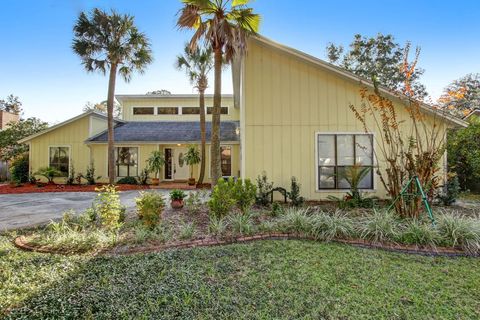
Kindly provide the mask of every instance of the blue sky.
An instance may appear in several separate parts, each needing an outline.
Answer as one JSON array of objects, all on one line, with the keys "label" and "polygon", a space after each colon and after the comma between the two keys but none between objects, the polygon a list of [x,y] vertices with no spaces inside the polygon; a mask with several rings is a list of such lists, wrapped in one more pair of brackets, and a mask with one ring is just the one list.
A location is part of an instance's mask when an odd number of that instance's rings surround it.
[{"label": "blue sky", "polygon": [[[175,56],[181,51],[191,33],[175,29],[176,15],[181,5],[178,0],[0,0],[0,38],[2,42],[0,53],[0,98],[12,93],[19,96],[24,105],[25,117],[36,116],[53,123],[78,115],[87,101],[98,102],[106,99],[107,78],[100,74],[88,74],[83,70],[79,58],[71,51],[72,27],[79,13],[97,7],[105,9],[113,8],[120,12],[135,15],[138,28],[147,34],[152,42],[155,61],[143,75],[135,75],[129,84],[118,80],[117,93],[143,93],[158,89],[166,89],[176,93],[193,93],[192,89],[184,74],[174,69]],[[325,58],[325,46],[330,42],[347,45],[356,33],[372,36],[379,32],[393,34],[401,44],[408,40],[422,48],[419,65],[427,71],[422,79],[433,98],[440,96],[443,87],[453,80],[471,72],[480,72],[480,1],[423,1],[417,0],[389,1],[357,0],[335,1],[303,0],[255,0],[252,6],[263,16],[261,34],[274,40],[321,58]],[[224,76],[224,92],[231,92],[230,77]]]}]

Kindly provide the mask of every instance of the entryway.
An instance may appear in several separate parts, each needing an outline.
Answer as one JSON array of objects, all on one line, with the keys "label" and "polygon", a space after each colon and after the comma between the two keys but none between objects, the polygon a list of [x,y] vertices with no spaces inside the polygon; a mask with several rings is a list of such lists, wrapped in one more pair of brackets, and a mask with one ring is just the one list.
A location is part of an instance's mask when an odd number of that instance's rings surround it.
[{"label": "entryway", "polygon": [[165,166],[164,175],[165,173],[164,179],[168,181],[179,181],[188,180],[189,176],[189,166],[185,163],[184,159],[184,155],[188,152],[186,147],[175,147],[173,148],[165,148]]}]

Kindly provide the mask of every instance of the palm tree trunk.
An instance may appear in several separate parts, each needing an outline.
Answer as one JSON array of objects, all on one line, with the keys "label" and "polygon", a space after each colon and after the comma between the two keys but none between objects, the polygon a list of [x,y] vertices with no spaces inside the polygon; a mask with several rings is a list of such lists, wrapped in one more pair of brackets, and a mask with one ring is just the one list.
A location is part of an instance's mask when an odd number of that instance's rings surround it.
[{"label": "palm tree trunk", "polygon": [[110,70],[108,91],[107,104],[107,112],[108,134],[108,171],[109,181],[110,185],[115,183],[115,175],[114,142],[114,125],[113,116],[114,102],[115,88],[117,68],[117,64],[112,64]]},{"label": "palm tree trunk", "polygon": [[201,140],[201,157],[200,172],[197,184],[201,185],[203,182],[205,174],[205,170],[206,162],[205,164],[206,156],[206,123],[205,96],[205,89],[201,88],[203,89],[199,89],[199,98],[200,118]]},{"label": "palm tree trunk", "polygon": [[212,115],[211,142],[211,166],[212,188],[216,185],[221,176],[220,142],[220,131],[221,97],[222,66],[223,59],[222,48],[218,46],[214,48],[214,98]]}]

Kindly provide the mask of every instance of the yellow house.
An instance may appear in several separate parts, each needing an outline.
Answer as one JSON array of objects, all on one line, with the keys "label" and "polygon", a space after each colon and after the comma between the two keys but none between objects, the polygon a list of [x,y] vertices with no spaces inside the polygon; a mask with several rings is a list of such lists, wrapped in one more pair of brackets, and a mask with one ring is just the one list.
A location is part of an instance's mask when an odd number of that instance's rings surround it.
[{"label": "yellow house", "polygon": [[[372,86],[366,81],[345,70],[314,57],[262,37],[250,38],[248,53],[243,59],[232,64],[234,95],[223,95],[221,138],[222,142],[222,175],[254,179],[264,171],[275,185],[289,188],[291,176],[295,176],[302,186],[302,195],[308,199],[317,200],[325,199],[329,195],[341,195],[349,189],[346,182],[336,178],[341,170],[351,165],[358,164],[369,167],[384,167],[383,159],[375,159],[374,151],[381,136],[378,132],[366,133],[349,108],[350,103],[359,106],[361,86]],[[197,95],[176,95],[166,96],[144,95],[117,95],[117,99],[123,107],[122,120],[117,120],[115,131],[117,176],[121,177],[129,175],[136,176],[145,168],[145,160],[154,149],[163,151],[167,160],[161,180],[185,180],[188,176],[188,169],[183,162],[182,156],[188,144],[199,144],[198,99]],[[107,176],[106,125],[105,116],[95,113],[87,113],[20,141],[30,144],[30,166],[33,171],[42,166],[55,166],[67,173],[72,164],[77,172],[84,170],[90,163],[94,163],[97,175],[102,176],[105,182]],[[464,121],[438,112],[426,105],[422,105],[422,111],[429,117],[439,119],[443,131],[452,127],[467,126]],[[372,169],[361,183],[361,189],[381,197],[385,197],[385,191]],[[400,100],[392,94],[392,99],[398,107],[399,117],[405,121],[408,128],[409,117]],[[214,97],[208,95],[206,104],[211,107]],[[208,168],[209,160],[207,155],[207,179],[210,175]],[[195,171],[198,177],[198,167]]]}]

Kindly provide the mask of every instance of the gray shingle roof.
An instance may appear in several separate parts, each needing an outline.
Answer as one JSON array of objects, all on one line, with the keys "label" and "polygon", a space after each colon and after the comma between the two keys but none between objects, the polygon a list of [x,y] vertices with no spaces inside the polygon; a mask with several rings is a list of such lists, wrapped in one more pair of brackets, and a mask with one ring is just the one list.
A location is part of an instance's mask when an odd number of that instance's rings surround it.
[{"label": "gray shingle roof", "polygon": [[[174,121],[170,122],[162,121],[143,122],[133,121],[118,124],[114,130],[114,142],[195,142],[200,141],[200,126],[199,122],[184,122]],[[239,136],[236,132],[240,125],[238,121],[221,121],[220,135],[221,141],[239,141]],[[107,132],[105,131],[96,136],[89,138],[86,142],[107,142]],[[207,140],[210,140],[211,134],[211,122],[206,122]]]}]

